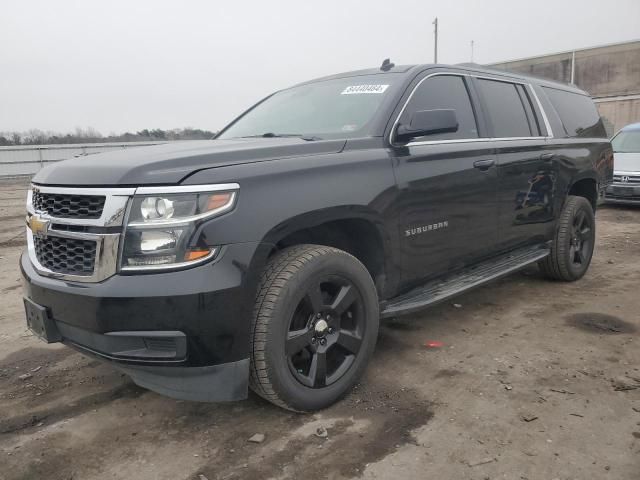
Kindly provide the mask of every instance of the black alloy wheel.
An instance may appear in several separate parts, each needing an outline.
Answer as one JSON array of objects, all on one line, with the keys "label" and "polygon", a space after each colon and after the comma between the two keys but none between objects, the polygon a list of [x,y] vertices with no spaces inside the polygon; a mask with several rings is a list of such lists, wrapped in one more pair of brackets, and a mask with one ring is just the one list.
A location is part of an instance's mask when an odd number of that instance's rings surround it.
[{"label": "black alloy wheel", "polygon": [[574,281],[580,279],[588,269],[593,255],[595,243],[595,219],[594,208],[586,198],[577,196],[568,196],[558,220],[555,234],[551,244],[550,255],[539,262],[540,269],[549,278],[565,281]]},{"label": "black alloy wheel", "polygon": [[571,230],[571,235],[569,256],[574,265],[580,267],[590,260],[591,253],[593,249],[592,240],[592,230],[593,226],[591,220],[584,210],[580,210],[574,218]]},{"label": "black alloy wheel", "polygon": [[290,370],[296,379],[307,387],[320,388],[333,384],[345,374],[353,364],[362,344],[365,325],[364,318],[363,299],[356,286],[350,280],[334,275],[323,277],[308,290],[297,307],[291,319],[285,345],[285,352]]},{"label": "black alloy wheel", "polygon": [[278,406],[295,411],[315,411],[329,406],[347,392],[361,376],[374,350],[379,324],[379,306],[377,292],[371,276],[363,264],[347,252],[331,247],[315,245],[299,245],[277,252],[266,265],[257,295],[251,326],[251,353],[250,386],[254,392]]}]

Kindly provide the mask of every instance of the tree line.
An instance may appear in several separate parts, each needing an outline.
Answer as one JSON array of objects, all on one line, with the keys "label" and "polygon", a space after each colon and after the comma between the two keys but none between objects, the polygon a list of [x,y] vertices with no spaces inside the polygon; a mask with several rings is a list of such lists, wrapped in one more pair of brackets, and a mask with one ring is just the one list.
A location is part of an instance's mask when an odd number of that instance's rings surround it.
[{"label": "tree line", "polygon": [[130,142],[143,141],[165,141],[211,139],[217,132],[189,127],[185,128],[165,130],[161,129],[144,129],[134,133],[128,132],[121,134],[112,133],[105,136],[95,129],[90,127],[85,129],[77,128],[71,133],[62,133],[33,129],[23,132],[0,132],[0,146],[25,145],[63,144],[86,143]]}]

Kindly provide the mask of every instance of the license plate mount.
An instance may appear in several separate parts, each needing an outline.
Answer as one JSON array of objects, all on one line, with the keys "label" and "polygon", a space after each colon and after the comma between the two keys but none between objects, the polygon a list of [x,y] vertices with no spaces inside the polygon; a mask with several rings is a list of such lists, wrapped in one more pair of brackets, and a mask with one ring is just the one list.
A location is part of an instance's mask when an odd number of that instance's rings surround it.
[{"label": "license plate mount", "polygon": [[27,325],[32,332],[44,341],[48,343],[53,343],[60,342],[62,339],[53,319],[49,315],[46,307],[41,306],[27,298],[23,298],[24,302]]},{"label": "license plate mount", "polygon": [[634,188],[628,187],[614,187],[614,195],[622,197],[630,197],[634,196],[635,190]]}]

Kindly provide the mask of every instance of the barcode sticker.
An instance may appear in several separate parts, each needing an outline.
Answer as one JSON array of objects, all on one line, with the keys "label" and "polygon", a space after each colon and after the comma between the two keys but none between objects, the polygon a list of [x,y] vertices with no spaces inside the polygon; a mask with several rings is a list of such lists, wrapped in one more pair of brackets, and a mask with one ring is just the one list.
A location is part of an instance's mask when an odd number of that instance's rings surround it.
[{"label": "barcode sticker", "polygon": [[357,94],[382,94],[387,89],[389,85],[355,85],[346,87],[341,93],[342,95]]}]

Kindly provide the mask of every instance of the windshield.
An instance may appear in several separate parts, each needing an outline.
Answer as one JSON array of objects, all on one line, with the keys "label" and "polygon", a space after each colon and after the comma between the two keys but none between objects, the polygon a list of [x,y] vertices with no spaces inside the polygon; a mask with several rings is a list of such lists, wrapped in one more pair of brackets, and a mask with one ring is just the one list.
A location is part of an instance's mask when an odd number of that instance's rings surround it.
[{"label": "windshield", "polygon": [[620,132],[611,140],[614,152],[621,153],[640,153],[640,130],[629,130]]},{"label": "windshield", "polygon": [[340,138],[351,137],[367,134],[371,122],[384,99],[391,95],[394,85],[399,79],[399,75],[387,74],[361,76],[323,81],[299,86],[278,92],[265,100],[240,118],[217,137],[222,139],[258,136],[262,137],[295,136],[314,138]]}]

